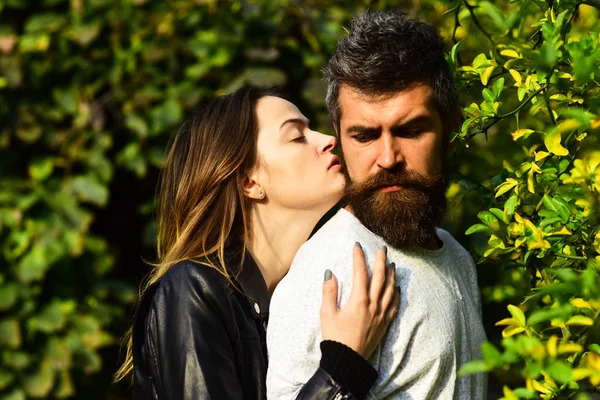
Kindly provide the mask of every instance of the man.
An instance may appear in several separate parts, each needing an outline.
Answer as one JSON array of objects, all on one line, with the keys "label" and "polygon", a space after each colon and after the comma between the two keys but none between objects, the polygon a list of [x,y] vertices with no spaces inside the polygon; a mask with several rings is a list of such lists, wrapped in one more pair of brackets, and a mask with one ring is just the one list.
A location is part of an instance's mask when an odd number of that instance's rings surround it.
[{"label": "man", "polygon": [[419,399],[479,399],[485,397],[486,379],[483,375],[458,376],[457,372],[466,362],[480,358],[480,347],[486,336],[481,321],[480,301],[474,263],[464,248],[445,231],[438,228],[445,210],[446,164],[450,133],[457,123],[458,99],[452,76],[444,58],[442,40],[434,27],[417,21],[404,12],[375,12],[362,15],[353,21],[349,34],[341,40],[325,71],[328,84],[327,102],[341,146],[343,170],[347,180],[345,192],[346,207],[338,211],[299,251],[288,274],[278,286],[271,301],[268,335],[269,365],[267,381],[269,399],[291,398],[319,366],[321,276],[330,269],[338,280],[340,306],[344,305],[350,293],[352,278],[352,246],[360,242],[370,265],[378,248],[387,245],[389,262],[394,263],[401,292],[401,307],[386,336],[370,360],[379,375],[369,395],[374,398]]}]

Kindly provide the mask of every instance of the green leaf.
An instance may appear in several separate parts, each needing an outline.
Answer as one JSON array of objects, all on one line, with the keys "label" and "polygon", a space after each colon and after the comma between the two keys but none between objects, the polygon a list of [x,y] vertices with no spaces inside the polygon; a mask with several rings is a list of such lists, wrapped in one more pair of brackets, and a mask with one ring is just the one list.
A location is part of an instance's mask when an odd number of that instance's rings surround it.
[{"label": "green leaf", "polygon": [[487,67],[492,66],[490,62],[487,58],[485,54],[481,53],[482,54],[477,55],[473,61],[473,65],[472,63],[473,68],[478,69],[481,67]]},{"label": "green leaf", "polygon": [[29,174],[33,179],[37,181],[41,181],[49,177],[52,173],[54,169],[54,159],[50,157],[46,157],[44,158],[35,160],[30,164],[29,169]]},{"label": "green leaf", "polygon": [[503,77],[502,77],[498,79],[497,79],[494,84],[492,90],[496,99],[499,97],[503,89],[505,81]]},{"label": "green leaf", "polygon": [[600,355],[600,345],[598,344],[593,343],[593,344],[588,345],[588,349],[596,353],[596,354]]},{"label": "green leaf", "polygon": [[17,267],[17,275],[23,283],[28,283],[32,281],[41,279],[44,275],[49,266],[43,247],[38,246],[32,248],[20,261]]},{"label": "green leaf", "polygon": [[12,383],[15,377],[13,373],[9,371],[4,369],[0,369],[0,391],[4,390],[7,387]]},{"label": "green leaf", "polygon": [[26,400],[26,396],[24,392],[20,389],[16,389],[0,398],[3,400]]},{"label": "green leaf", "polygon": [[505,213],[505,218],[506,222],[511,220],[514,213],[518,198],[516,195],[512,195],[505,203],[504,211]]},{"label": "green leaf", "polygon": [[77,91],[72,87],[70,88],[62,89],[56,88],[53,90],[52,95],[55,101],[60,105],[62,109],[68,113],[73,114],[77,109]]},{"label": "green leaf", "polygon": [[495,230],[499,230],[499,224],[498,220],[491,212],[487,211],[480,211],[477,216],[480,220],[489,227]]},{"label": "green leaf", "polygon": [[42,362],[40,366],[35,371],[24,376],[23,381],[23,386],[28,396],[35,397],[44,397],[48,396],[54,384],[54,380],[55,376],[52,367],[46,362]]},{"label": "green leaf", "polygon": [[28,327],[30,330],[41,331],[45,333],[53,333],[63,328],[66,322],[66,316],[59,302],[55,301],[43,308],[41,312],[28,320]]},{"label": "green leaf", "polygon": [[497,208],[490,208],[490,210],[489,211],[500,220],[504,222],[508,222],[504,220],[504,211]]},{"label": "green leaf", "polygon": [[81,201],[86,201],[103,207],[108,201],[108,189],[94,177],[90,175],[79,175],[71,180],[70,187],[74,194],[76,194]]},{"label": "green leaf", "polygon": [[19,322],[15,319],[4,319],[0,321],[0,346],[4,346],[6,347],[15,349],[20,347],[22,339],[21,336],[21,328]]},{"label": "green leaf", "polygon": [[490,89],[486,88],[484,88],[482,92],[482,94],[486,102],[493,106],[494,103],[496,98],[494,94]]},{"label": "green leaf", "polygon": [[146,122],[142,118],[137,115],[132,113],[127,115],[125,119],[125,123],[126,127],[135,133],[141,138],[144,138],[148,136],[148,126]]},{"label": "green leaf", "polygon": [[465,233],[466,235],[470,235],[477,232],[488,231],[489,231],[490,228],[486,225],[480,224],[476,224],[467,229],[467,230]]},{"label": "green leaf", "polygon": [[37,13],[30,17],[25,24],[25,32],[29,33],[46,32],[50,32],[55,31],[60,29],[62,25],[66,22],[66,17],[63,15],[52,13]]},{"label": "green leaf", "polygon": [[569,365],[564,362],[560,361],[552,361],[545,369],[546,373],[552,378],[556,381],[563,384],[569,382],[572,378],[573,374],[572,369]]},{"label": "green leaf", "polygon": [[497,364],[502,363],[503,359],[502,358],[502,354],[498,351],[494,345],[488,342],[484,342],[481,347],[483,358],[486,364]]},{"label": "green leaf", "polygon": [[30,365],[31,361],[31,357],[27,353],[20,351],[3,351],[2,356],[3,366],[9,367],[16,370],[21,370],[25,368]]},{"label": "green leaf", "polygon": [[483,361],[481,360],[476,360],[468,363],[461,367],[458,374],[461,376],[475,374],[485,372],[487,372],[489,369],[488,365]]},{"label": "green leaf", "polygon": [[552,211],[558,211],[552,201],[551,197],[546,194],[543,195],[542,201],[545,208]]},{"label": "green leaf", "polygon": [[19,285],[13,282],[12,283],[4,284],[0,285],[0,311],[5,311],[12,307],[18,299],[19,289]]}]

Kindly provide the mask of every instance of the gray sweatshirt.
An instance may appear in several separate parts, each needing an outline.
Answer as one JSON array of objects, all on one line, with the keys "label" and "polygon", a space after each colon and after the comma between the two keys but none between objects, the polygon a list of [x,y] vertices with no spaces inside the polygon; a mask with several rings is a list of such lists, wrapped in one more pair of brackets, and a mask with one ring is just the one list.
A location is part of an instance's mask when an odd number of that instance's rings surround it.
[{"label": "gray sweatshirt", "polygon": [[[368,397],[374,399],[485,399],[487,379],[483,374],[459,377],[456,372],[467,362],[481,357],[480,345],[486,339],[481,320],[481,307],[474,262],[467,252],[447,231],[438,229],[437,233],[444,246],[437,250],[400,251],[388,246],[388,262],[396,262],[397,285],[401,287],[401,306],[387,333],[369,361],[378,371],[379,375]],[[267,378],[268,399],[293,399],[300,388],[312,375],[319,365],[321,336],[320,311],[324,270],[331,269],[337,278],[339,286],[338,304],[342,308],[350,296],[352,281],[352,249],[357,240],[364,249],[368,266],[372,265],[377,251],[385,242],[361,224],[354,215],[342,209],[330,220],[298,251],[289,272],[277,287],[271,300],[267,344],[269,355]]]}]

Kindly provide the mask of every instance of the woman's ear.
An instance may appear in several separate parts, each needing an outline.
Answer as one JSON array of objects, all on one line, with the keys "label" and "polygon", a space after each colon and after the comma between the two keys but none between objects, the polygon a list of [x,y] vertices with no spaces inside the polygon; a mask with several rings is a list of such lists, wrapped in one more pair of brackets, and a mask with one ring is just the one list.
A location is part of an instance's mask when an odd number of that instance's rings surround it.
[{"label": "woman's ear", "polygon": [[265,199],[265,192],[261,185],[255,180],[255,176],[252,175],[245,178],[243,182],[243,187],[244,195],[250,199],[261,200]]}]

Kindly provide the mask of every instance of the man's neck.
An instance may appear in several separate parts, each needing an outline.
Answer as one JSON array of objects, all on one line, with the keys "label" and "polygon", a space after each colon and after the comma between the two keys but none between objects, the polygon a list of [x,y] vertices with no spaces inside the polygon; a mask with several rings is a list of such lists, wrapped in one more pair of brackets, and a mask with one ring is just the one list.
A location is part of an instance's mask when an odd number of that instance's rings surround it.
[{"label": "man's neck", "polygon": [[268,210],[264,207],[256,207],[252,213],[252,238],[248,246],[249,250],[262,274],[271,295],[276,286],[288,271],[295,255],[299,248],[308,238],[311,232],[319,220],[326,212],[321,210],[316,211],[286,210]]}]

